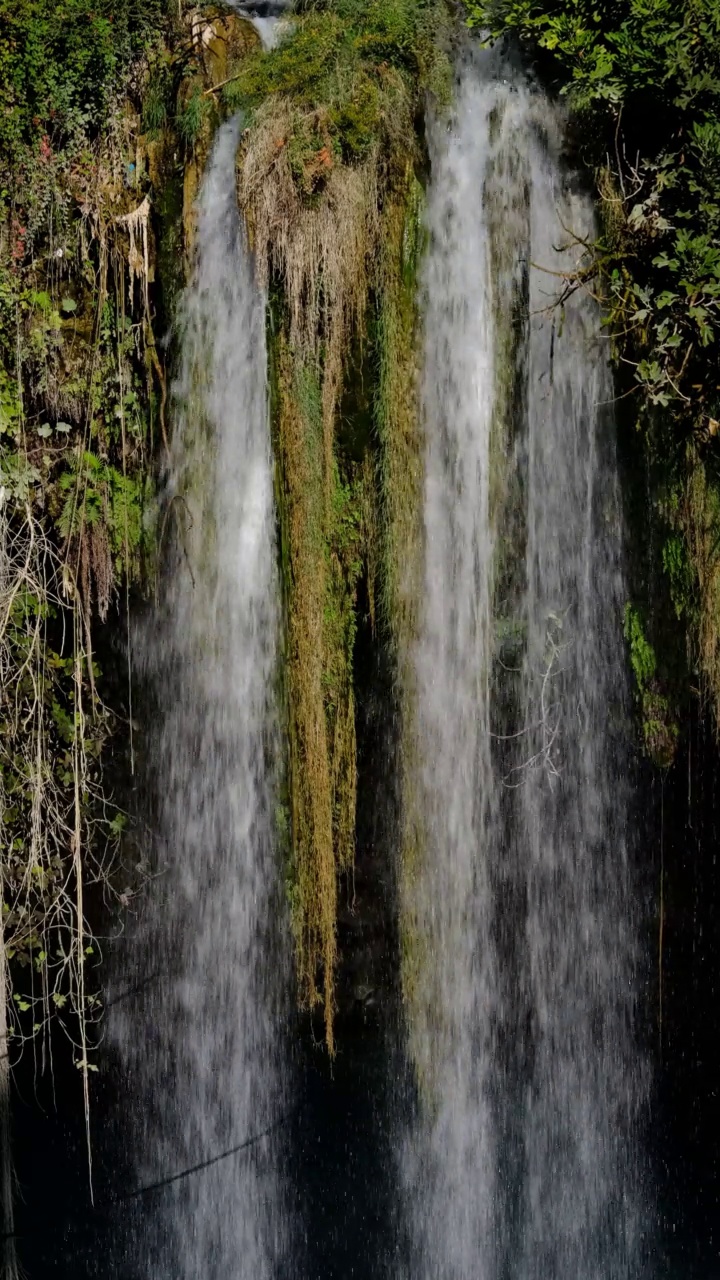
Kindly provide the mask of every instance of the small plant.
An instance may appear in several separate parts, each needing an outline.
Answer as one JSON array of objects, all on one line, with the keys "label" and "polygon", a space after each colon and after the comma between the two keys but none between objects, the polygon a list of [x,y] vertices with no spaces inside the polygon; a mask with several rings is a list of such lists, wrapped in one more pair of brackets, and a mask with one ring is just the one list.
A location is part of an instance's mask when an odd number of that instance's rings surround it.
[{"label": "small plant", "polygon": [[668,699],[661,691],[660,683],[657,677],[657,660],[654,648],[648,641],[639,611],[629,601],[625,606],[624,629],[625,637],[628,643],[630,661],[635,679],[635,696],[640,709],[642,721],[643,744],[647,755],[659,768],[668,768],[674,761],[678,736],[678,728],[672,716]]},{"label": "small plant", "polygon": [[188,147],[192,147],[199,136],[212,108],[209,99],[205,96],[201,87],[196,84],[184,105],[177,113],[176,124],[179,135]]}]

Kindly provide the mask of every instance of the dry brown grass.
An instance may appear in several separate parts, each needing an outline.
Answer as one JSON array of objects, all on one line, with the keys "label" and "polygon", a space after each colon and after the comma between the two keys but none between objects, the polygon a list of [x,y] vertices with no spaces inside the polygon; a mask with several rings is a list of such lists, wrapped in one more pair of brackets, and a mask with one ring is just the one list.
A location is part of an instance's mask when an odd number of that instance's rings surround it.
[{"label": "dry brown grass", "polygon": [[308,415],[302,412],[293,362],[287,343],[281,340],[279,358],[278,438],[283,486],[283,513],[287,526],[291,599],[288,611],[288,677],[290,709],[290,785],[295,884],[292,904],[301,1005],[312,1008],[321,998],[317,985],[318,971],[323,973],[326,1038],[329,1050],[333,1052],[334,977],[337,953],[336,932],[337,894],[329,752],[323,692],[324,655],[323,620],[326,589],[326,569],[322,537],[323,505],[321,439]]},{"label": "dry brown grass", "polygon": [[351,331],[362,332],[369,280],[379,232],[378,156],[375,151],[357,168],[336,163],[328,143],[318,149],[315,159],[326,171],[322,192],[308,201],[294,171],[291,141],[305,122],[322,132],[322,112],[311,111],[309,120],[299,120],[299,109],[283,98],[269,101],[261,110],[241,154],[239,170],[239,199],[246,216],[261,281],[266,285],[272,279],[282,283],[289,319],[289,345],[296,358],[322,367],[323,440],[326,496],[329,492],[332,467],[334,420],[342,381],[344,361]]}]

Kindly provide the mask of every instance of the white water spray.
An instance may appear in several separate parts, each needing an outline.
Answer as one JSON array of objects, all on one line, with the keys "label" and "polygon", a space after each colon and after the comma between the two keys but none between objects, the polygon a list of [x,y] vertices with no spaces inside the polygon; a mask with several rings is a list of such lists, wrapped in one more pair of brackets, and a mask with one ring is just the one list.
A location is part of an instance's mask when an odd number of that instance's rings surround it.
[{"label": "white water spray", "polygon": [[217,1161],[137,1200],[133,1275],[180,1280],[266,1279],[275,1274],[286,1243],[287,1216],[279,1167],[278,1141],[284,1106],[280,1027],[288,992],[287,953],[273,836],[277,738],[274,707],[279,609],[266,375],[265,302],[255,283],[237,209],[234,173],[240,123],[231,120],[219,129],[199,199],[196,262],[180,313],[182,357],[177,387],[165,536],[174,547],[157,620],[142,643],[145,673],[157,703],[157,725],[151,736],[151,770],[157,792],[158,876],[147,888],[136,940],[138,980],[153,979],[137,996],[119,1002],[110,1025],[127,1072],[130,1096],[138,1099],[131,1149],[140,1186],[163,1181],[205,1162]]},{"label": "white water spray", "polygon": [[410,1040],[419,1082],[418,1114],[403,1150],[405,1198],[415,1250],[409,1271],[415,1280],[628,1280],[638,1274],[640,1223],[635,1146],[645,1081],[632,1033],[634,963],[632,898],[626,846],[627,786],[622,731],[626,700],[622,624],[621,518],[611,412],[612,384],[596,304],[579,290],[557,307],[562,276],[578,259],[577,238],[593,234],[588,197],[573,192],[558,160],[559,119],[546,101],[517,82],[494,78],[491,59],[475,56],[463,63],[450,127],[435,126],[431,136],[432,179],[427,214],[430,242],[424,278],[425,584],[420,637],[411,655],[416,765],[408,770],[406,801],[423,844],[420,869],[406,878],[403,907],[418,976],[409,999]]}]

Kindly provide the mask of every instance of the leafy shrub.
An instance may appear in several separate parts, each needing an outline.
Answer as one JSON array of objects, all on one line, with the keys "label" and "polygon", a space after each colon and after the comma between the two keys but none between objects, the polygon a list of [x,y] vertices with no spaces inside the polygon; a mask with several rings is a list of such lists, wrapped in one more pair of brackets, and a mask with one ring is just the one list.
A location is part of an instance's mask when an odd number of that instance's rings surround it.
[{"label": "leafy shrub", "polygon": [[20,0],[0,0],[0,154],[8,161],[19,161],[22,147],[39,145],[45,136],[55,149],[79,131],[92,133],[102,126],[112,93],[119,88],[121,76],[130,59],[138,53],[161,15],[162,0]]},{"label": "leafy shrub", "polygon": [[585,160],[603,169],[599,189],[605,206],[605,234],[596,256],[609,295],[610,319],[626,355],[634,357],[636,383],[648,404],[669,407],[680,422],[705,439],[715,434],[720,413],[718,346],[720,283],[720,196],[720,4],[714,0],[533,0],[468,0],[471,22],[488,26],[495,37],[510,31],[533,51],[583,121]]}]

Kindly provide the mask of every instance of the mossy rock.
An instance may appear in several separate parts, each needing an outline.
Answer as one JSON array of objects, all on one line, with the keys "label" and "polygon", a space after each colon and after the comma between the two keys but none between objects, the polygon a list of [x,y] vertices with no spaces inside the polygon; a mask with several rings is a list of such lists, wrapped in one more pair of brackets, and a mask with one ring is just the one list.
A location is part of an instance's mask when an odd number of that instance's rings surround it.
[{"label": "mossy rock", "polygon": [[214,87],[227,79],[247,54],[261,46],[260,36],[251,22],[235,13],[229,13],[221,18],[215,18],[210,25],[213,33],[207,37],[205,62],[207,73]]}]

